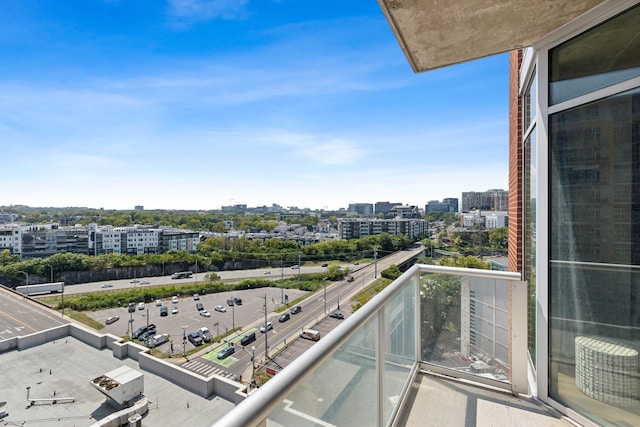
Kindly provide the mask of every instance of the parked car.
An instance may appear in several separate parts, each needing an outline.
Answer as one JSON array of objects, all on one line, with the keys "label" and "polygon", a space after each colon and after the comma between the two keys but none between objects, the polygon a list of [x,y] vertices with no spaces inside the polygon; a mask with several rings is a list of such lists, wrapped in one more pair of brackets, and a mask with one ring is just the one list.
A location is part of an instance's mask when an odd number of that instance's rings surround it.
[{"label": "parked car", "polygon": [[206,310],[201,310],[203,311],[199,311],[200,316],[207,317],[211,317],[211,314]]},{"label": "parked car", "polygon": [[230,299],[227,299],[227,302],[228,306],[234,306],[234,300],[232,298],[228,298]]},{"label": "parked car", "polygon": [[105,320],[105,324],[108,325],[114,323],[119,320],[119,317],[117,316],[110,316]]},{"label": "parked car", "polygon": [[267,323],[262,325],[260,328],[260,332],[265,333],[270,330],[273,329],[273,325],[272,322],[267,322]]},{"label": "parked car", "polygon": [[234,353],[235,353],[235,347],[231,346],[227,346],[229,347],[226,347],[222,350],[218,352],[217,357],[219,359],[224,359]]},{"label": "parked car", "polygon": [[207,327],[202,327],[198,330],[204,341],[205,342],[210,342],[213,340],[213,336]]},{"label": "parked car", "polygon": [[134,339],[140,339],[140,336],[148,331],[153,331],[153,334],[155,334],[156,326],[155,324],[149,324],[148,326],[144,325],[135,330],[132,335]]},{"label": "parked car", "polygon": [[162,306],[162,301],[159,299],[155,301],[155,305],[158,306]]},{"label": "parked car", "polygon": [[283,313],[279,318],[279,322],[283,323],[284,322],[288,321],[290,318],[290,314],[288,313]]},{"label": "parked car", "polygon": [[177,304],[179,301],[178,296],[173,296],[172,298],[172,302],[173,304]]},{"label": "parked car", "polygon": [[128,312],[131,313],[135,312],[136,308],[136,306],[134,302],[130,302],[128,306]]},{"label": "parked car", "polygon": [[200,298],[199,294],[198,293],[194,293],[196,294],[193,294],[193,299],[195,300],[199,300]]},{"label": "parked car", "polygon": [[299,306],[294,306],[291,310],[291,314],[297,314],[301,312],[302,311],[302,307],[298,305]]},{"label": "parked car", "polygon": [[329,317],[337,319],[344,319],[344,316],[342,312],[338,311],[335,311],[331,313],[330,312]]},{"label": "parked car", "polygon": [[165,306],[161,306],[160,311],[160,316],[163,317],[168,315],[168,308]]},{"label": "parked car", "polygon": [[178,311],[178,306],[175,306],[175,304],[172,308],[172,309],[171,313],[174,314],[178,314],[179,310]]},{"label": "parked car", "polygon": [[188,335],[188,339],[191,344],[195,346],[198,346],[203,344],[203,340],[199,332],[195,331],[194,332],[190,332]]},{"label": "parked car", "polygon": [[139,311],[140,310],[144,310],[145,306],[144,302],[139,302],[137,307]]},{"label": "parked car", "polygon": [[235,297],[234,300],[235,304],[238,305],[242,305],[243,302],[241,298]]},{"label": "parked car", "polygon": [[242,346],[245,346],[250,343],[256,340],[256,335],[255,331],[254,331],[244,335],[241,339],[240,342]]},{"label": "parked car", "polygon": [[145,344],[149,347],[151,348],[159,346],[169,341],[168,334],[157,334],[152,336],[151,336],[146,340]]},{"label": "parked car", "polygon": [[202,303],[196,303],[196,308],[199,312],[200,311],[204,310],[204,307]]},{"label": "parked car", "polygon": [[224,306],[218,305],[214,307],[214,310],[218,312],[222,312],[222,313],[226,312],[226,308]]}]

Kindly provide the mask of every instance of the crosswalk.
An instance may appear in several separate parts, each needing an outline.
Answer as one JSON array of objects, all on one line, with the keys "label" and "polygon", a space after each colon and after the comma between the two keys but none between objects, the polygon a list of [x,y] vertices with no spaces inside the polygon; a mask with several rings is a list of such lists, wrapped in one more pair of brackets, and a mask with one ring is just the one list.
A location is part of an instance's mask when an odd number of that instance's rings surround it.
[{"label": "crosswalk", "polygon": [[203,359],[198,359],[194,360],[191,360],[181,365],[184,368],[203,376],[207,377],[214,374],[233,380],[237,380],[236,379],[235,375],[222,369],[214,364]]}]

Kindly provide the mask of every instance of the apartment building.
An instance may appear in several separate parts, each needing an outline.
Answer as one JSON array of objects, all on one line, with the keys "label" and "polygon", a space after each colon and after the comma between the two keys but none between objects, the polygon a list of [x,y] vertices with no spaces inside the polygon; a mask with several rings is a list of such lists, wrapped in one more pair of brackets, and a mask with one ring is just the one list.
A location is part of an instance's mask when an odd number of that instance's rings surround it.
[{"label": "apartment building", "polygon": [[352,218],[346,219],[339,219],[338,224],[339,234],[340,238],[346,240],[368,236],[378,235],[384,233],[395,235],[403,234],[411,239],[416,239],[427,235],[429,225],[428,221],[420,219],[405,219],[401,218],[391,219],[374,219]]},{"label": "apartment building", "polygon": [[91,223],[87,228],[89,233],[88,254],[97,255],[112,253],[135,255],[144,254],[159,254],[174,250],[194,252],[200,240],[199,232],[170,228],[157,228],[149,226],[116,227],[108,226],[100,226]]},{"label": "apartment building", "polygon": [[504,211],[508,209],[509,192],[501,189],[491,189],[486,191],[480,192],[471,191],[471,192],[462,192],[462,212],[468,212],[473,209],[490,210],[495,210]]}]

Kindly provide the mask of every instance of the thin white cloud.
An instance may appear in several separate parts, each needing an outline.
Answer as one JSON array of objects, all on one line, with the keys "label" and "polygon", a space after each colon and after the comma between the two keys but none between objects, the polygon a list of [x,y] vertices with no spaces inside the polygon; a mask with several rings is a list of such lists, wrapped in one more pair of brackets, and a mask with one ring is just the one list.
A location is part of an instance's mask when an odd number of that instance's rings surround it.
[{"label": "thin white cloud", "polygon": [[168,14],[174,18],[195,22],[207,21],[213,19],[222,19],[226,20],[245,19],[248,13],[245,7],[249,0],[168,0]]}]

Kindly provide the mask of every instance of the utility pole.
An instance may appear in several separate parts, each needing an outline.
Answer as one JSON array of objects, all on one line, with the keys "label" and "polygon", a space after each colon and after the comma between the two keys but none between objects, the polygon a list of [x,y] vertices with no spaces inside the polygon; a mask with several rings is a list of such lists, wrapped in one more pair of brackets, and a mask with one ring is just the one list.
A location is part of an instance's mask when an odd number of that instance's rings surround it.
[{"label": "utility pole", "polygon": [[284,273],[283,264],[283,260],[281,257],[281,303],[284,304]]},{"label": "utility pole", "polygon": [[327,277],[324,277],[324,312],[326,315],[327,311]]},{"label": "utility pole", "polygon": [[374,279],[378,278],[377,277],[377,247],[374,247]]},{"label": "utility pole", "polygon": [[265,362],[268,357],[268,340],[267,319],[267,296],[265,292],[264,299],[264,326],[265,330],[264,334],[265,338]]}]

